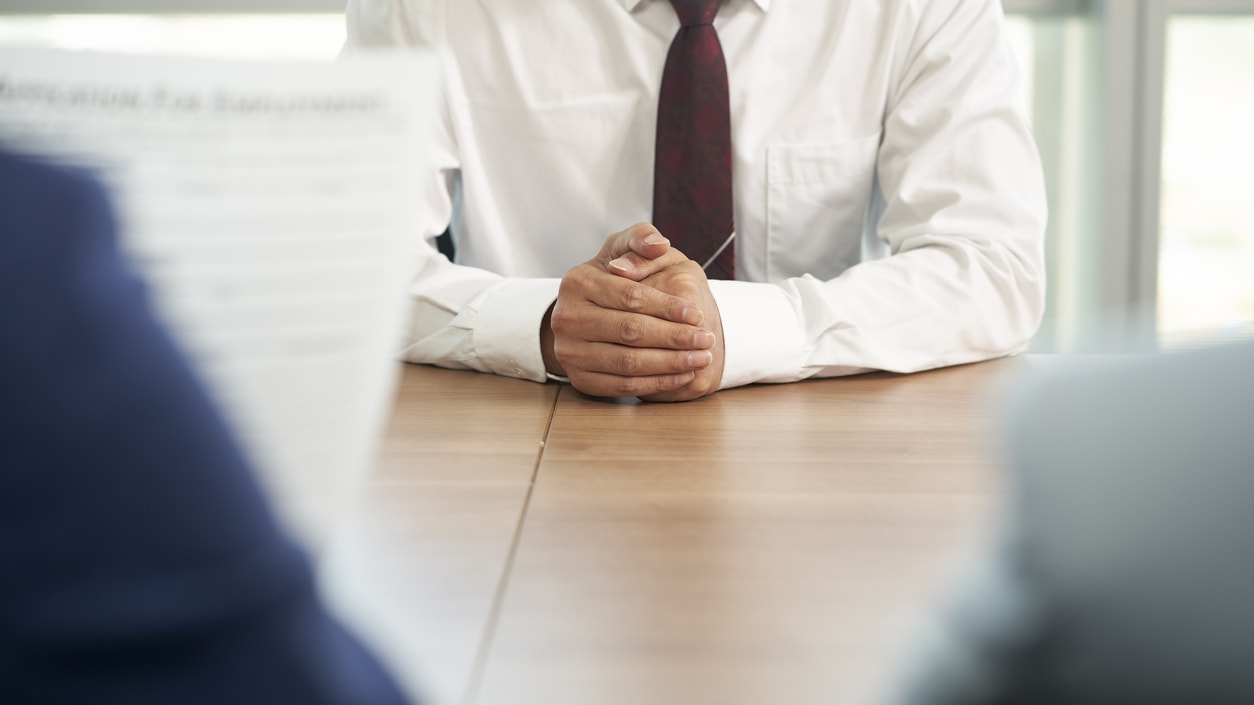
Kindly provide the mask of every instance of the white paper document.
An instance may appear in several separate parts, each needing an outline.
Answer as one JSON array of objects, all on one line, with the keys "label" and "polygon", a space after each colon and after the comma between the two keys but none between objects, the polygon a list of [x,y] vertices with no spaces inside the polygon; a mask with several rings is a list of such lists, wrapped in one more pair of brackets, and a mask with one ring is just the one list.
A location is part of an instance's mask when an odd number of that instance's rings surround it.
[{"label": "white paper document", "polygon": [[5,49],[0,50],[0,143],[9,150],[39,154],[96,171],[113,192],[124,249],[151,286],[154,303],[214,393],[256,463],[287,521],[314,547],[321,545],[343,504],[374,459],[375,445],[390,405],[413,248],[409,240],[419,237],[413,196],[424,187],[426,137],[434,119],[438,74],[433,57],[411,54],[355,55],[333,62],[238,62]]}]

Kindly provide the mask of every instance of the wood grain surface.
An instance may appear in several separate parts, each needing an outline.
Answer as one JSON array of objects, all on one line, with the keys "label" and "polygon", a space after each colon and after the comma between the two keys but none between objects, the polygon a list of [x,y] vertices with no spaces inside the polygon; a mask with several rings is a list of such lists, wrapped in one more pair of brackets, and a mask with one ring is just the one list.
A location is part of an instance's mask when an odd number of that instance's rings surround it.
[{"label": "wood grain surface", "polygon": [[558,386],[412,365],[403,365],[395,407],[379,451],[380,460],[355,515],[332,548],[323,566],[324,584],[341,613],[373,643],[401,680],[431,703],[459,703],[464,698],[482,652],[553,411]]},{"label": "wood grain surface", "polygon": [[361,516],[333,556],[332,572],[352,575],[357,597],[371,595],[371,617],[389,621],[386,649],[408,680],[423,684],[432,704],[867,703],[892,675],[912,622],[925,611],[960,551],[982,529],[997,496],[996,401],[1006,383],[1038,364],[1033,358],[1009,359],[906,376],[882,374],[729,390],[696,402],[669,405],[586,398],[573,389],[415,366],[407,366],[388,437]]}]

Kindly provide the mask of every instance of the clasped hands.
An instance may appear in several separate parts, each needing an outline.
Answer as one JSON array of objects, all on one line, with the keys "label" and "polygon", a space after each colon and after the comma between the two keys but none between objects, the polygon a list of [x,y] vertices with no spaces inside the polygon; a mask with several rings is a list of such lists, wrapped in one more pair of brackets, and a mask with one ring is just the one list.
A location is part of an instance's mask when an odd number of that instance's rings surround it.
[{"label": "clasped hands", "polygon": [[609,237],[596,257],[571,269],[562,279],[558,297],[541,323],[541,347],[547,371],[568,377],[575,388],[591,396],[634,396],[649,401],[684,401],[698,398],[719,390],[725,358],[720,314],[701,266],[676,249],[650,224],[638,224]]}]

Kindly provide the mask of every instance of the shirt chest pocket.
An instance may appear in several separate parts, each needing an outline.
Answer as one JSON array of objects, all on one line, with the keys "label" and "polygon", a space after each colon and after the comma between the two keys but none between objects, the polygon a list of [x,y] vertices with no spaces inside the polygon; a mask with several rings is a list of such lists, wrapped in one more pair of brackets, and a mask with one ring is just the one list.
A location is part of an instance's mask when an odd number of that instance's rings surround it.
[{"label": "shirt chest pocket", "polygon": [[[649,217],[652,193],[652,124],[654,115],[634,92],[582,94],[543,102],[468,102],[460,147],[467,163],[463,168],[464,210],[476,209],[482,219],[494,221],[517,249],[507,255],[520,271],[545,272],[556,276],[595,253],[609,234]],[[482,256],[502,258],[497,244],[495,254]]]},{"label": "shirt chest pocket", "polygon": [[813,144],[784,144],[767,147],[768,277],[777,280],[809,273],[821,279],[833,278],[861,260],[863,234],[874,184],[876,159],[880,138],[879,134],[848,142]]}]

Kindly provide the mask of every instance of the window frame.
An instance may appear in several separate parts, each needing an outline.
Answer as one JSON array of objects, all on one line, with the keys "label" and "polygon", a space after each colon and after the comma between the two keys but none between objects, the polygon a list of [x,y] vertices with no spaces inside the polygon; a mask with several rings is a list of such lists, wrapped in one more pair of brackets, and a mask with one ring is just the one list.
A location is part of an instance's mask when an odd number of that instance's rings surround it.
[{"label": "window frame", "polygon": [[1105,210],[1102,220],[1106,236],[1101,269],[1105,284],[1100,302],[1107,323],[1113,329],[1111,342],[1117,350],[1158,351],[1158,301],[1162,160],[1168,25],[1173,17],[1193,15],[1254,16],[1254,0],[1106,0],[1095,4],[1106,48],[1103,77],[1105,99],[1102,134],[1106,145],[1103,174]]}]

